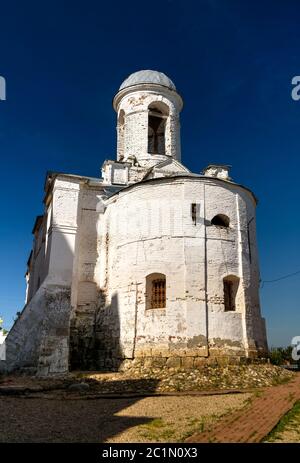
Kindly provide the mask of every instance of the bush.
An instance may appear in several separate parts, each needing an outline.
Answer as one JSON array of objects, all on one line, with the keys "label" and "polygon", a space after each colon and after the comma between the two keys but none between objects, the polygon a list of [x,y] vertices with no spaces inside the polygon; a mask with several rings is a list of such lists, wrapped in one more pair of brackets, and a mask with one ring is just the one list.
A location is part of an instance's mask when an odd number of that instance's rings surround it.
[{"label": "bush", "polygon": [[295,361],[292,357],[292,350],[293,350],[292,346],[289,346],[285,348],[281,347],[277,348],[271,348],[269,355],[270,359],[270,362],[274,365],[293,365],[297,364],[299,369],[300,369],[300,361]]}]

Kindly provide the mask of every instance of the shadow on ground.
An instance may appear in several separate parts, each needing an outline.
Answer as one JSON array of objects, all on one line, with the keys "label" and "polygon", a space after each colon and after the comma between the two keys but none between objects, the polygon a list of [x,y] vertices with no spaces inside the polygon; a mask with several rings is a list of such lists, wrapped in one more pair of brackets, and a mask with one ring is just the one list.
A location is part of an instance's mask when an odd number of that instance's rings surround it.
[{"label": "shadow on ground", "polygon": [[[65,400],[52,395],[41,397],[33,395],[23,397],[0,396],[0,442],[102,442],[113,437],[131,427],[147,423],[153,419],[146,417],[116,416],[117,413],[139,401],[139,397],[121,398],[103,398],[91,399],[82,397],[73,399],[71,394]],[[118,381],[114,381],[114,386],[121,390],[124,386],[124,393],[129,389],[136,390],[145,388],[145,380],[126,380],[126,385],[117,385]],[[154,392],[157,384],[157,380],[147,380],[147,390]]]}]

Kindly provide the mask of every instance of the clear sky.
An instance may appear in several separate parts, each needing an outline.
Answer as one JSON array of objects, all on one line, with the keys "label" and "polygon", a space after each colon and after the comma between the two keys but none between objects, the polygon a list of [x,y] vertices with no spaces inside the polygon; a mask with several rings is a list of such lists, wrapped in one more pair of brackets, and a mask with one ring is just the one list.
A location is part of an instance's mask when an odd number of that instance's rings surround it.
[{"label": "clear sky", "polygon": [[[0,312],[7,328],[11,326],[15,313],[23,308],[25,291],[24,274],[32,240],[31,231],[36,215],[42,213],[43,187],[46,171],[51,170],[100,177],[100,167],[106,158],[114,159],[116,144],[115,115],[111,105],[112,98],[121,82],[132,72],[142,69],[154,69],[166,73],[175,83],[186,104],[181,116],[182,134],[182,160],[193,172],[199,172],[209,163],[231,164],[233,179],[252,189],[259,198],[258,215],[258,234],[262,280],[271,280],[300,270],[299,232],[300,228],[300,190],[299,185],[300,163],[300,102],[291,99],[291,77],[300,74],[300,6],[297,0],[191,0],[111,1],[17,1],[1,2],[0,53],[0,73],[7,81],[7,101],[0,101],[0,151],[1,155],[0,236],[1,273],[0,284]],[[300,274],[282,281],[265,284],[261,291],[262,312],[266,318],[270,345],[288,345],[292,337],[300,334],[300,312],[299,308]]]}]

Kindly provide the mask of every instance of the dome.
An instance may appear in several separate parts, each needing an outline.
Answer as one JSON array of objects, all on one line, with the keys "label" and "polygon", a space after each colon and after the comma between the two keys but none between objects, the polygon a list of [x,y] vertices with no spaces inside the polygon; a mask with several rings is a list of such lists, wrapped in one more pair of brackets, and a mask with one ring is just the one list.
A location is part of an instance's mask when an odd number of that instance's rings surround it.
[{"label": "dome", "polygon": [[134,85],[143,84],[147,83],[156,84],[167,87],[173,90],[176,90],[174,83],[163,73],[157,71],[149,70],[141,70],[130,75],[128,78],[124,80],[119,89],[120,90]]}]

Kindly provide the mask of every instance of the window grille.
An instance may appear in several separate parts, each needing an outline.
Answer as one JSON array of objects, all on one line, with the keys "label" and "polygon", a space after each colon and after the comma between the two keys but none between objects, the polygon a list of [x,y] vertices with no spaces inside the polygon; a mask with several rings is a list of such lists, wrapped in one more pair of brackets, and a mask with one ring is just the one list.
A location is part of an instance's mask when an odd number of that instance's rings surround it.
[{"label": "window grille", "polygon": [[165,308],[166,304],[166,283],[165,279],[157,279],[152,281],[152,289],[151,304],[151,308]]}]

